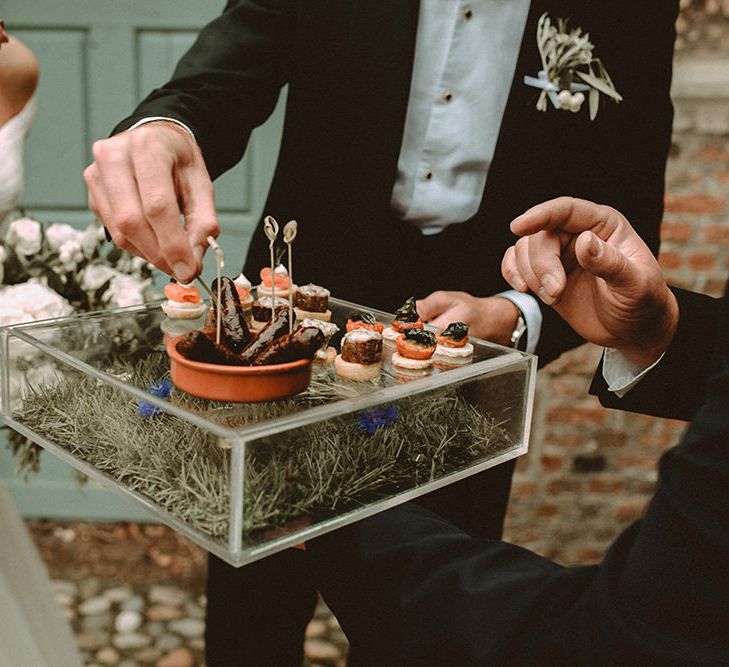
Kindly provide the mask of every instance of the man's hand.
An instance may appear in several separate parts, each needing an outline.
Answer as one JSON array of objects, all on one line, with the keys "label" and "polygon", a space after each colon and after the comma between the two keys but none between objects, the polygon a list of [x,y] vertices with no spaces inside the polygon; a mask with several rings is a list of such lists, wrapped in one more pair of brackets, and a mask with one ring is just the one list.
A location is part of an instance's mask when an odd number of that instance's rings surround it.
[{"label": "man's hand", "polygon": [[[132,130],[95,143],[93,147],[94,162],[83,173],[89,192],[89,207],[108,230],[117,245],[149,261],[161,270],[183,282],[190,282],[200,273],[208,236],[217,237],[219,230],[214,204],[213,187],[199,149],[190,135],[179,125],[166,121],[153,121]],[[184,215],[184,227],[180,222]]]},{"label": "man's hand", "polygon": [[589,341],[603,346],[616,348],[637,364],[647,368],[666,350],[675,333],[679,314],[676,299],[664,281],[657,261],[626,219],[618,211],[583,200],[562,197],[534,207],[510,223],[513,233],[523,237],[506,252],[502,264],[502,274],[514,288],[523,292],[530,289],[546,303],[553,306],[572,328]]},{"label": "man's hand", "polygon": [[475,297],[465,292],[449,291],[436,291],[416,303],[418,312],[423,321],[441,329],[453,322],[461,321],[469,325],[469,333],[475,337],[495,342],[504,345],[508,345],[517,322],[520,311],[510,300],[499,297]]}]

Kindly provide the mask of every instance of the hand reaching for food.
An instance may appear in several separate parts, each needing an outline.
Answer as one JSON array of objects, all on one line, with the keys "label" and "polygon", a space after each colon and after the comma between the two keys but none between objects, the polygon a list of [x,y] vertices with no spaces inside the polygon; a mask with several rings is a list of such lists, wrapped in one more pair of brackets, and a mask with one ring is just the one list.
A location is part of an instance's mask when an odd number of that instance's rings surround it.
[{"label": "hand reaching for food", "polygon": [[465,292],[449,291],[437,291],[417,302],[417,309],[423,321],[442,330],[453,322],[462,322],[469,325],[470,335],[504,345],[508,345],[519,315],[519,310],[510,300],[500,297],[475,297]]},{"label": "hand reaching for food", "polygon": [[[83,172],[87,184],[89,207],[107,229],[116,245],[143,258],[182,283],[189,283],[200,273],[208,236],[217,237],[219,230],[214,204],[213,188],[201,152],[190,134],[183,127],[168,121],[154,121],[95,143],[93,147],[94,162]],[[184,216],[184,227],[179,221]]]}]

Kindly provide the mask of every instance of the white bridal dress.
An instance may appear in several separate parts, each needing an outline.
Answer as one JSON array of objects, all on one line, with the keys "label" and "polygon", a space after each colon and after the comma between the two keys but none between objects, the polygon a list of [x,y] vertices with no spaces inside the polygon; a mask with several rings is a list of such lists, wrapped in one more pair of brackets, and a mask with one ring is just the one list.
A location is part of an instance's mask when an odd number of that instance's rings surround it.
[{"label": "white bridal dress", "polygon": [[20,112],[8,120],[4,125],[0,126],[0,239],[4,237],[7,221],[3,222],[8,215],[17,205],[22,192],[23,182],[23,144],[35,114],[36,98],[34,94]]},{"label": "white bridal dress", "polygon": [[[55,598],[45,566],[13,501],[4,486],[0,482],[0,667],[78,667],[82,664],[70,629]],[[19,113],[0,127],[0,239],[6,230],[2,222],[18,203],[22,187],[22,146],[35,110],[34,96]],[[0,447],[5,441],[0,437]]]}]

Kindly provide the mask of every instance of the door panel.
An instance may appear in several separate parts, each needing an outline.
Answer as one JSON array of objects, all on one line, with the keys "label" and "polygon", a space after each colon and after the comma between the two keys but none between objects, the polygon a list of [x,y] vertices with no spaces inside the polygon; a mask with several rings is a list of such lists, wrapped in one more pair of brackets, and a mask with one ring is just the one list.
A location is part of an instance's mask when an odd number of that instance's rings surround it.
[{"label": "door panel", "polygon": [[[179,57],[192,42],[198,29],[223,10],[223,0],[2,0],[2,14],[9,30],[35,50],[41,69],[37,115],[26,148],[26,187],[21,206],[41,220],[85,225],[91,220],[82,173],[91,158],[91,146],[94,140],[105,137],[119,120],[130,113],[140,99],[170,76]],[[260,215],[275,166],[282,125],[284,102],[282,98],[271,119],[253,134],[245,160],[216,182],[216,197],[222,229],[220,242],[226,254],[226,273],[234,273],[242,263],[254,225]],[[0,430],[0,479],[7,483],[22,511],[34,516],[40,515],[102,519],[140,519],[140,511],[102,488],[89,487],[79,492],[69,468],[45,454],[43,476],[27,484],[13,478],[13,462],[3,446],[4,433]],[[214,270],[213,261],[207,261],[206,274],[210,279]]]}]

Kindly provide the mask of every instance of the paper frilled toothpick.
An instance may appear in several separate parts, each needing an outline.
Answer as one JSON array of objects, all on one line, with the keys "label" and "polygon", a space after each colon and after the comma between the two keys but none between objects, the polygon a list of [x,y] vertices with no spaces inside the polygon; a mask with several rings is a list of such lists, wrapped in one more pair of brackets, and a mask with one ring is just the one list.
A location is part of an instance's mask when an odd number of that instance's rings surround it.
[{"label": "paper frilled toothpick", "polygon": [[214,251],[216,263],[217,283],[216,308],[216,343],[220,345],[221,331],[221,270],[224,266],[224,255],[222,250],[217,242],[212,236],[208,236],[207,241],[209,245]]},{"label": "paper frilled toothpick", "polygon": [[298,228],[298,223],[294,220],[290,220],[285,226],[283,230],[283,237],[288,249],[288,266],[290,286],[289,289],[289,333],[292,333],[294,320],[293,315],[293,306],[294,284],[292,258],[292,244],[296,237]]},{"label": "paper frilled toothpick", "polygon": [[271,269],[271,320],[273,323],[275,308],[275,283],[274,279],[275,271],[274,246],[279,232],[279,226],[277,222],[272,216],[269,215],[264,218],[264,232],[269,241]]}]

